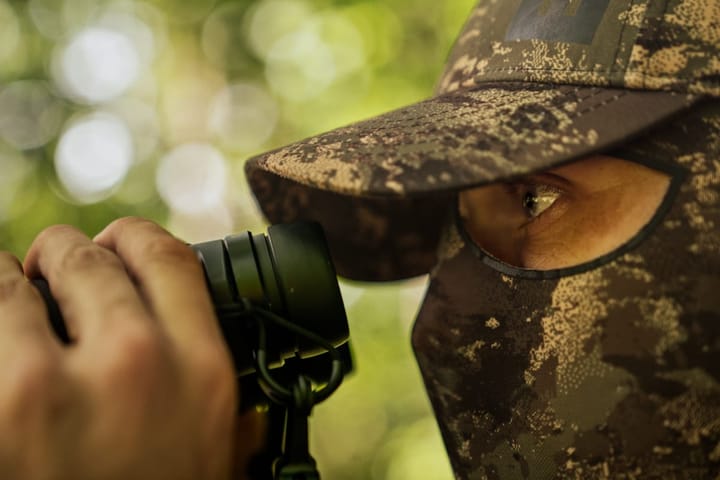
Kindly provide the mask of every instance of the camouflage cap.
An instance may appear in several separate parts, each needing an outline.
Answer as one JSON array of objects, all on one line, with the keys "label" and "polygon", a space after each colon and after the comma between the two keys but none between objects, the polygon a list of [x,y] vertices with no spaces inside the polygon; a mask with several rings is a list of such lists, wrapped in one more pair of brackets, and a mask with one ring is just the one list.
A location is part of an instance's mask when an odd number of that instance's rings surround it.
[{"label": "camouflage cap", "polygon": [[247,177],[265,215],[273,222],[315,218],[325,226],[339,273],[354,278],[372,280],[395,279],[423,273],[434,263],[433,249],[439,234],[440,217],[455,191],[547,168],[625,143],[707,97],[720,97],[720,0],[481,0],[473,11],[450,56],[436,95],[429,100],[290,145],[249,160],[246,166]]}]

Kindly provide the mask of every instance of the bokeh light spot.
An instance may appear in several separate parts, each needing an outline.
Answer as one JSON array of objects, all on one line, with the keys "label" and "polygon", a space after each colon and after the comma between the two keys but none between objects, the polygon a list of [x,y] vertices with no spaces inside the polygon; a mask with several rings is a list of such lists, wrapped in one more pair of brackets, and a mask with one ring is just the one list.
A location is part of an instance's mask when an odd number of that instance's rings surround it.
[{"label": "bokeh light spot", "polygon": [[50,38],[58,38],[62,33],[63,28],[62,23],[62,3],[55,0],[30,0],[26,3],[29,16],[37,30],[43,35]]},{"label": "bokeh light spot", "polygon": [[316,97],[328,88],[336,77],[337,73],[336,66],[332,52],[328,46],[319,36],[316,32],[310,29],[303,29],[287,35],[276,42],[268,55],[266,69],[266,77],[269,84],[275,93],[288,100],[297,101],[304,101]]},{"label": "bokeh light spot", "polygon": [[227,206],[220,204],[214,207],[210,210],[199,214],[190,215],[180,213],[176,211],[172,211],[167,223],[169,228],[173,233],[187,242],[196,243],[223,238],[233,232],[234,228],[233,216]]},{"label": "bokeh light spot", "polygon": [[61,39],[69,32],[76,30],[87,24],[98,9],[98,2],[94,0],[28,0],[27,5],[27,10],[32,21],[39,32],[47,38],[56,39]]},{"label": "bokeh light spot", "polygon": [[59,102],[48,89],[46,83],[42,81],[27,80],[12,83],[0,91],[0,137],[15,148],[22,149],[30,149],[43,146],[48,142],[58,133],[63,116],[62,107]]},{"label": "bokeh light spot", "polygon": [[16,14],[10,5],[4,1],[0,1],[0,61],[5,61],[13,56],[20,42],[20,26]]},{"label": "bokeh light spot", "polygon": [[55,156],[55,166],[58,177],[69,194],[81,203],[93,203],[108,197],[125,177],[133,161],[134,154],[132,137],[129,128],[119,117],[103,112],[97,112],[84,117],[72,123],[63,134],[58,144]]},{"label": "bokeh light spot", "polygon": [[352,21],[346,16],[337,11],[330,10],[318,15],[308,24],[307,28],[316,33],[328,47],[332,53],[337,77],[341,77],[352,73],[363,67],[366,61],[364,43],[362,36]]},{"label": "bokeh light spot", "polygon": [[233,71],[245,71],[258,65],[258,61],[254,59],[246,47],[246,31],[242,27],[245,22],[247,7],[245,3],[238,2],[236,3],[227,3],[218,7],[211,14],[204,22],[201,37],[201,41],[203,52],[208,59],[217,67]]},{"label": "bokeh light spot", "polygon": [[342,11],[357,29],[363,41],[366,57],[366,61],[376,68],[383,66],[393,61],[397,56],[403,44],[403,26],[395,11],[389,6],[382,3],[366,2],[352,5]]},{"label": "bokeh light spot", "polygon": [[177,69],[179,75],[170,82],[165,83],[159,97],[161,104],[161,124],[163,128],[164,139],[167,143],[175,145],[192,142],[205,142],[210,135],[208,120],[213,98],[216,92],[221,90],[228,85],[222,72],[188,60],[182,67]]},{"label": "bokeh light spot", "polygon": [[259,148],[271,137],[278,121],[278,106],[276,102],[264,88],[251,84],[236,84],[225,88],[216,95],[211,105],[209,124],[210,129],[219,139],[224,146],[229,149],[247,151]]},{"label": "bokeh light spot", "polygon": [[155,4],[160,6],[168,15],[172,21],[180,23],[190,23],[199,21],[206,17],[211,11],[216,3],[216,0],[185,0],[181,1],[163,0],[153,0]]},{"label": "bokeh light spot", "polygon": [[24,180],[32,170],[30,162],[18,152],[7,148],[0,148],[0,222],[4,222],[12,218],[18,207],[23,207],[15,202],[17,193],[24,185]]},{"label": "bokeh light spot", "polygon": [[62,51],[55,69],[56,81],[70,97],[83,102],[94,104],[108,101],[122,94],[133,84],[140,74],[141,58],[134,43],[127,35],[111,29],[95,27],[90,27],[76,34]]},{"label": "bokeh light spot", "polygon": [[313,99],[327,90],[330,86],[364,67],[366,62],[364,44],[362,36],[354,24],[348,17],[336,10],[328,10],[312,15],[307,15],[303,23],[297,24],[294,29],[275,39],[266,53],[266,78],[274,93],[290,101],[302,102]]},{"label": "bokeh light spot", "polygon": [[142,66],[146,67],[154,61],[156,53],[156,44],[153,32],[145,23],[135,16],[130,13],[119,10],[107,10],[96,22],[96,27],[121,35],[131,42],[133,46],[133,51]]},{"label": "bokeh light spot", "polygon": [[311,17],[312,13],[307,3],[301,0],[265,0],[257,5],[252,13],[248,32],[250,45],[255,53],[262,59],[266,58],[277,41],[296,30]]},{"label": "bokeh light spot", "polygon": [[190,143],[175,148],[161,159],[156,175],[156,183],[159,194],[168,206],[174,211],[180,214],[193,215],[209,211],[221,205],[225,194],[227,177],[227,169],[226,160],[220,151],[208,144],[198,143]]},{"label": "bokeh light spot", "polygon": [[135,162],[143,162],[156,153],[161,141],[160,122],[157,110],[152,105],[137,98],[131,97],[125,97],[113,102],[107,108],[107,110],[123,119],[126,123],[131,131],[134,142],[135,152]]}]

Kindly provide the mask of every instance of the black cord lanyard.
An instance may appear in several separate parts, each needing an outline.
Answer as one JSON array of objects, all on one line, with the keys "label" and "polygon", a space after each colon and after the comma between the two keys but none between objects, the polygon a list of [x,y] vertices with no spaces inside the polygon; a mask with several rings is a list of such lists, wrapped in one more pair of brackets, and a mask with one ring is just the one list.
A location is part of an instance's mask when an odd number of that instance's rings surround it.
[{"label": "black cord lanyard", "polygon": [[[255,354],[255,364],[258,375],[258,382],[263,391],[270,400],[284,409],[285,417],[281,455],[273,462],[274,480],[319,480],[320,476],[315,461],[309,452],[308,437],[308,420],[314,406],[328,398],[341,384],[344,374],[342,360],[340,354],[334,346],[315,333],[297,325],[268,310],[254,305],[246,299],[242,299],[239,305],[223,306],[217,309],[227,315],[245,318],[250,317],[257,320],[258,336],[258,345]],[[267,359],[267,321],[294,333],[325,349],[331,357],[331,366],[329,379],[323,387],[314,390],[311,380],[302,374],[297,374],[288,387],[276,380],[270,370]]]}]

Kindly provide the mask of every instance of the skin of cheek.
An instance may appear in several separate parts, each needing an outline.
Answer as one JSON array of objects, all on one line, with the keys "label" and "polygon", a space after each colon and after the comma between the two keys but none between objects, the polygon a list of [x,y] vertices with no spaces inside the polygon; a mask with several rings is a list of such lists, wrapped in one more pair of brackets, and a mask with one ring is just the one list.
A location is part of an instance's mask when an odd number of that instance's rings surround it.
[{"label": "skin of cheek", "polygon": [[551,170],[553,174],[565,179],[567,183],[560,198],[538,218],[529,222],[518,207],[519,198],[500,185],[493,185],[461,192],[459,199],[460,210],[469,233],[479,246],[494,256],[510,264],[523,268],[546,270],[574,266],[594,259],[612,251],[631,239],[650,221],[665,195],[671,178],[663,173],[638,164],[607,156],[596,156]]},{"label": "skin of cheek", "polygon": [[[556,214],[556,218],[530,225],[527,238],[531,239],[523,247],[522,263],[526,268],[545,269],[568,267],[595,259],[614,250],[634,237],[652,218],[663,198],[670,181],[664,174],[648,175],[646,171],[637,171],[627,168],[627,174],[623,180],[609,181],[602,187],[592,186],[590,191],[582,191],[562,201],[569,203],[564,212]],[[533,225],[543,225],[536,231],[532,231]]]},{"label": "skin of cheek", "polygon": [[466,229],[473,239],[486,251],[508,263],[514,264],[519,261],[523,246],[525,234],[517,227],[524,219],[518,217],[516,209],[512,208],[517,200],[501,185],[489,185],[489,186],[462,192],[459,198],[459,212],[464,221]]},{"label": "skin of cheek", "polygon": [[525,243],[522,249],[522,267],[542,270],[567,267],[579,264],[597,257],[608,251],[607,246],[608,237],[606,233],[612,229],[613,215],[610,211],[595,207],[596,203],[591,200],[576,203],[567,207],[555,222],[540,233],[529,232]]},{"label": "skin of cheek", "polygon": [[576,238],[582,236],[582,227],[574,223],[566,222],[561,219],[554,228],[543,228],[544,233],[538,234],[528,232],[526,240],[522,246],[519,266],[530,269],[545,270],[576,264],[581,260],[582,254],[576,247]]}]

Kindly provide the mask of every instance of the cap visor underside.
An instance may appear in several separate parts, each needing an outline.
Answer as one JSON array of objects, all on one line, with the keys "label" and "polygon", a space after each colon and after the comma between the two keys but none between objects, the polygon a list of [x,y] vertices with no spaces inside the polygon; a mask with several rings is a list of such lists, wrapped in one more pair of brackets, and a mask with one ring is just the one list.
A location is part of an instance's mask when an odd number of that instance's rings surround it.
[{"label": "cap visor underside", "polygon": [[674,93],[515,83],[501,83],[447,94],[364,121],[304,140],[250,159],[245,167],[249,183],[269,221],[274,223],[307,220],[318,220],[325,229],[333,258],[341,275],[360,280],[392,280],[426,273],[435,261],[435,250],[444,215],[458,190],[542,170],[623,144],[693,104],[697,97]]}]

